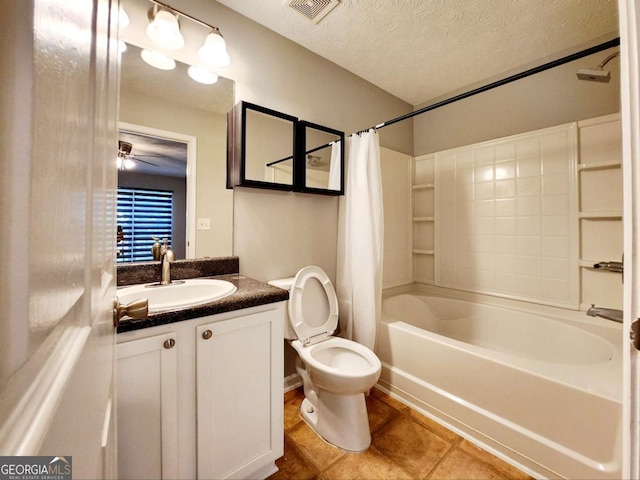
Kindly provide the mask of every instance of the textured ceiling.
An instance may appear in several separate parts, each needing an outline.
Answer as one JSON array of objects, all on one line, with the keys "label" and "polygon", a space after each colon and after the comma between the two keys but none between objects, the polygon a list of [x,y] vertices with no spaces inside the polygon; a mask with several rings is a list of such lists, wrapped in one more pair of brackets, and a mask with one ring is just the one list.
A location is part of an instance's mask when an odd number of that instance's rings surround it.
[{"label": "textured ceiling", "polygon": [[219,2],[348,70],[413,105],[418,105],[473,84],[530,66],[537,61],[543,62],[617,36],[618,24],[616,0],[342,0],[338,6],[316,25],[288,7],[287,0],[218,0]]}]

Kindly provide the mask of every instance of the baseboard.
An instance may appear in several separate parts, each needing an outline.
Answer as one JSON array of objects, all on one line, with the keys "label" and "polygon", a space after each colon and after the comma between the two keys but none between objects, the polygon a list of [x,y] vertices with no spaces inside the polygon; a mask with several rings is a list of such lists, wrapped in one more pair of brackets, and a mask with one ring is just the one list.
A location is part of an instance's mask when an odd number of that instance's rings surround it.
[{"label": "baseboard", "polygon": [[284,393],[295,389],[303,385],[301,377],[296,373],[294,373],[284,378]]}]

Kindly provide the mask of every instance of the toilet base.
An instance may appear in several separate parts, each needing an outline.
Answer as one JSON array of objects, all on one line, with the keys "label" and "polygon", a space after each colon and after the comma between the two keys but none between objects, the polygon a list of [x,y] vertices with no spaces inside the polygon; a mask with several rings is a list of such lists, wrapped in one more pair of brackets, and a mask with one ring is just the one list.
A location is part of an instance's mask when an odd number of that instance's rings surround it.
[{"label": "toilet base", "polygon": [[303,419],[318,435],[331,444],[337,447],[350,452],[362,452],[367,450],[371,443],[371,437],[364,393],[345,395],[336,394],[321,390],[318,394],[318,402],[316,408],[306,397],[302,403],[299,410]]}]

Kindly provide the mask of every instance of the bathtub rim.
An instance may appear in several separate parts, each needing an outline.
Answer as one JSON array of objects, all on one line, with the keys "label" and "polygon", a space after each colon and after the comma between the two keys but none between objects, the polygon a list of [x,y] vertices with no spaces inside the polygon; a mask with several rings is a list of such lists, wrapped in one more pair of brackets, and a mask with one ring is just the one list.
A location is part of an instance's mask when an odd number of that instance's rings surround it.
[{"label": "bathtub rim", "polygon": [[568,321],[576,326],[601,336],[604,332],[607,339],[613,342],[624,341],[622,323],[596,317],[586,316],[586,309],[582,308],[578,310],[523,301],[484,294],[464,291],[422,283],[410,283],[404,285],[383,289],[382,294],[382,299],[402,294],[408,294],[434,296],[450,299],[495,306],[529,314],[533,313],[551,318],[560,318]]},{"label": "bathtub rim", "polygon": [[[479,345],[471,344],[414,326],[405,320],[394,318],[396,322],[405,325],[404,328],[420,336],[424,335],[437,342],[446,344],[455,349],[465,351],[477,356],[491,358],[493,362],[572,387],[592,395],[596,395],[622,404],[622,356],[623,358],[622,325],[608,320],[590,317],[575,311],[557,311],[564,310],[553,307],[532,311],[527,308],[534,304],[516,305],[504,305],[500,302],[486,305],[513,311],[517,313],[540,316],[556,321],[565,322],[569,325],[600,337],[612,344],[613,356],[609,362],[590,364],[561,364],[563,368],[556,370],[555,364],[541,360],[522,357],[512,354],[489,349]],[[414,290],[407,290],[383,296],[383,302],[388,298],[399,295],[428,296],[475,303],[481,303],[475,300],[445,296]],[[380,322],[390,325],[385,319],[387,314],[383,310]],[[592,378],[599,378],[594,386]]]}]

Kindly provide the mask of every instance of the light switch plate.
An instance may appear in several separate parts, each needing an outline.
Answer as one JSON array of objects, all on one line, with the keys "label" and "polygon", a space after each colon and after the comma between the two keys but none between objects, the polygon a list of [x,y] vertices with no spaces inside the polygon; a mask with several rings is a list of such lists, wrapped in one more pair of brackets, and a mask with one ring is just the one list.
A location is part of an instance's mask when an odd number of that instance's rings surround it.
[{"label": "light switch plate", "polygon": [[197,230],[209,230],[211,229],[210,222],[210,218],[198,218],[197,221]]}]

